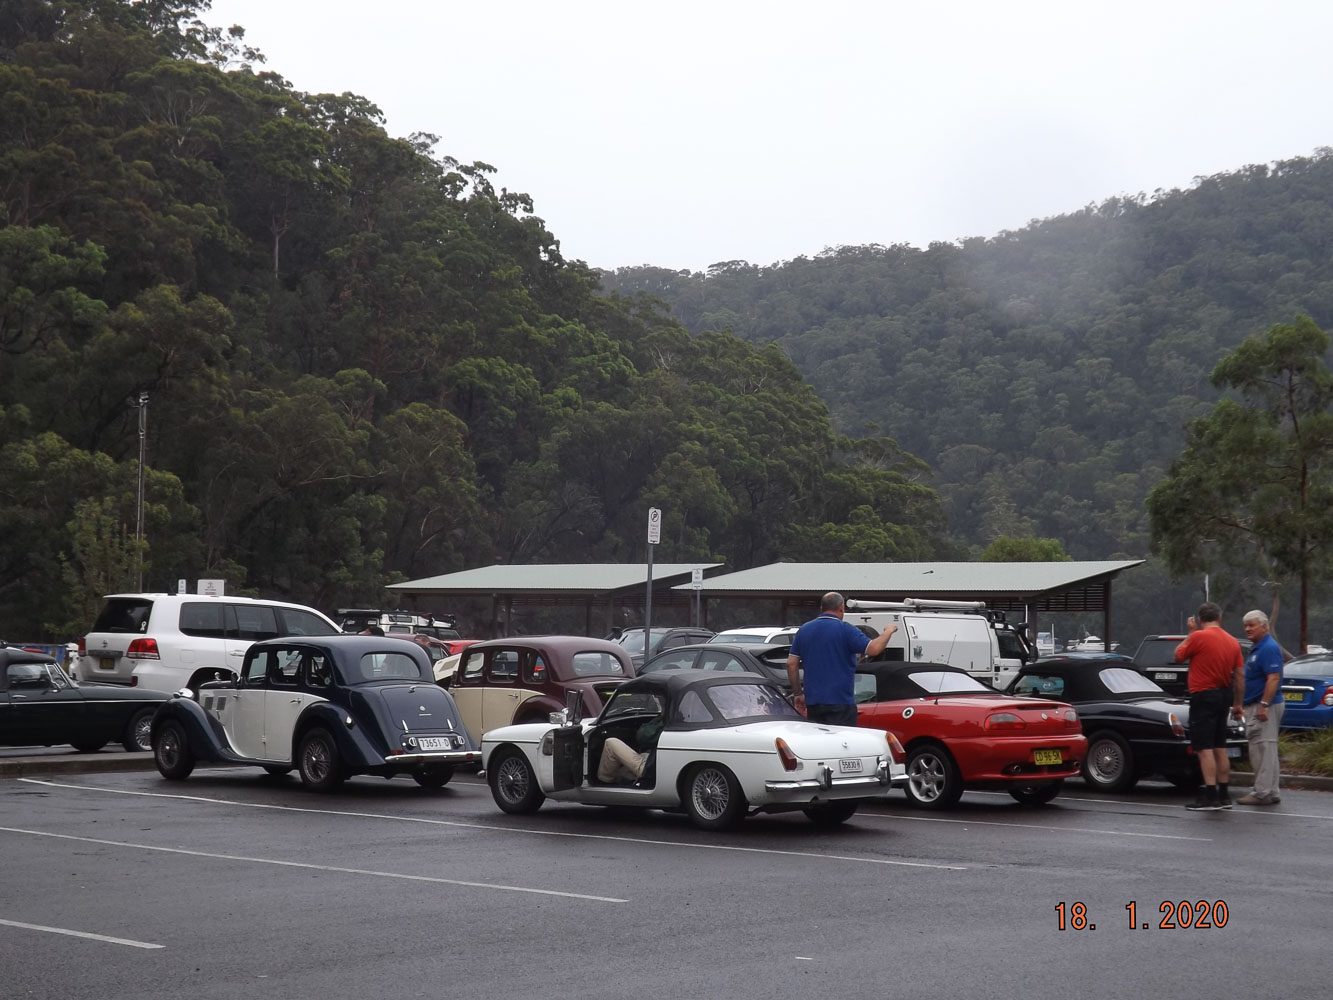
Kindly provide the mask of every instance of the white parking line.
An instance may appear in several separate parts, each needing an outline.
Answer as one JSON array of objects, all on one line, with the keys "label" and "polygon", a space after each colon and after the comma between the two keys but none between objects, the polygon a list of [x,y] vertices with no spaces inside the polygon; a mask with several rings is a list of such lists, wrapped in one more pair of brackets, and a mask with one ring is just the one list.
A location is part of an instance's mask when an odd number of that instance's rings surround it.
[{"label": "white parking line", "polygon": [[[1123,800],[1104,798],[1078,797],[1065,794],[1060,794],[1059,802],[1074,802],[1094,804],[1107,804],[1138,807],[1171,811],[1178,814],[1183,818],[1188,812],[1182,803],[1167,803],[1147,801],[1141,799]],[[1333,815],[1293,813],[1280,807],[1242,807],[1226,811],[1231,815],[1260,815],[1274,817],[1284,817],[1333,821]],[[990,794],[1006,796],[1005,792],[991,793],[978,791],[969,794]]]},{"label": "white parking line", "polygon": [[952,871],[967,871],[967,866],[948,865],[875,858],[845,856],[815,852],[784,850],[730,845],[708,844],[598,834],[543,830],[448,820],[326,809],[318,809],[246,802],[200,796],[149,792],[56,782],[31,778],[20,778],[19,781],[51,787],[115,794],[204,802],[210,804],[301,813],[387,820],[538,836],[598,840],[697,849],[773,855]]},{"label": "white parking line", "polygon": [[108,943],[144,949],[163,949],[164,945],[108,936],[92,933],[63,928],[59,928],[4,919],[0,919],[0,925],[83,938]]},{"label": "white parking line", "polygon": [[900,813],[888,814],[867,814],[881,819],[941,823],[969,826],[981,825],[1060,832],[1080,832],[1127,837],[1205,842],[1211,842],[1212,838],[1162,834],[1132,832],[1119,830],[1009,822],[956,818],[917,816]]},{"label": "white parking line", "polygon": [[203,858],[366,876],[544,895],[598,902],[625,903],[627,899],[500,884],[467,881],[428,876],[349,868],[207,852],[85,837],[16,828],[0,827],[0,832],[20,834],[94,844]]}]

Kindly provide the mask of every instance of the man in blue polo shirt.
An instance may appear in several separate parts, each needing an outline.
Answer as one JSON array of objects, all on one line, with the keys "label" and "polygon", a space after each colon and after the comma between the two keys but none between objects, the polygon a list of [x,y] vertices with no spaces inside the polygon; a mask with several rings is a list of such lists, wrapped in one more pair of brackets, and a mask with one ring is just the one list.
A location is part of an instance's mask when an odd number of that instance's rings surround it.
[{"label": "man in blue polo shirt", "polygon": [[[794,638],[787,662],[788,675],[798,711],[803,711],[809,720],[834,725],[856,726],[857,722],[854,688],[855,667],[861,654],[873,657],[882,652],[897,626],[890,623],[872,640],[856,627],[844,622],[845,604],[842,594],[830,591],[821,599],[821,615],[801,626]],[[799,671],[804,665],[804,683]]]},{"label": "man in blue polo shirt", "polygon": [[1236,705],[1243,712],[1254,779],[1252,793],[1235,800],[1242,805],[1275,805],[1280,801],[1279,786],[1278,736],[1285,704],[1280,691],[1282,681],[1283,659],[1280,647],[1270,632],[1269,618],[1262,610],[1252,610],[1243,617],[1243,628],[1253,647],[1245,663],[1242,690],[1237,690]]}]

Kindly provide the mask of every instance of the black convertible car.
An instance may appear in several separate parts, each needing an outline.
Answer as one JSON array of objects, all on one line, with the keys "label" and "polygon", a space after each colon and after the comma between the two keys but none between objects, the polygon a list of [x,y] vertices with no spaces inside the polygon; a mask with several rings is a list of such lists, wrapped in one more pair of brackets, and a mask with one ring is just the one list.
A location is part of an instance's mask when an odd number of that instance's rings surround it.
[{"label": "black convertible car", "polygon": [[[1076,707],[1089,745],[1081,776],[1093,787],[1114,792],[1129,790],[1141,777],[1160,776],[1181,788],[1192,788],[1201,781],[1197,759],[1189,744],[1189,700],[1171,695],[1115,654],[1101,657],[1046,657],[1023,667],[1006,688],[1009,693],[1059,699]],[[1228,757],[1243,758],[1247,747],[1242,723],[1234,722],[1227,744]]]},{"label": "black convertible car", "polygon": [[305,786],[328,792],[352,774],[411,775],[422,787],[437,788],[449,782],[457,768],[480,767],[480,751],[463,724],[452,695],[434,683],[431,659],[421,645],[406,638],[344,634],[281,638],[251,644],[236,679],[202,684],[197,692],[183,691],[166,703],[152,724],[152,745],[160,774],[171,780],[185,779],[200,760],[256,765],[277,776],[297,769]]},{"label": "black convertible car", "polygon": [[95,752],[111,741],[119,742],[126,751],[148,751],[150,726],[156,710],[170,697],[165,693],[133,688],[90,684],[76,685],[48,654],[0,644],[0,746],[52,746],[69,744],[81,752]]}]

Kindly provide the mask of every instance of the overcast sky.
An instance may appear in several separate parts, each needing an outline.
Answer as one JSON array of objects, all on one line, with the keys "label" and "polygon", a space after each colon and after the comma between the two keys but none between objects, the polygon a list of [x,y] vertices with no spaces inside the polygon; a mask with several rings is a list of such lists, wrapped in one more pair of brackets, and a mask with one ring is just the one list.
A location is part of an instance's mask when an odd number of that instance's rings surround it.
[{"label": "overcast sky", "polygon": [[566,255],[603,268],[642,264],[698,270],[725,259],[767,264],[845,244],[914,244],[996,234],[1118,194],[1188,186],[1194,177],[1308,154],[1333,142],[1328,106],[1333,89],[1333,5],[1323,0],[1254,2],[915,0],[911,3],[652,0],[533,2],[507,0],[214,0],[206,22],[241,25],[275,70],[303,91],[361,93],[384,110],[391,135],[427,132],[440,136],[437,153],[494,164],[496,185],[529,193]]}]

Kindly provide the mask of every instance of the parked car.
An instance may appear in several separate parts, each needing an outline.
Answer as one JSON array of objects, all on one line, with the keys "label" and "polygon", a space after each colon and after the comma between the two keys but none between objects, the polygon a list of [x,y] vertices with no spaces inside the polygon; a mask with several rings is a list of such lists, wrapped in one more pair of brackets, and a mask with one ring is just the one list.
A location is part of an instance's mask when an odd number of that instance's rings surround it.
[{"label": "parked car", "polygon": [[707,642],[715,635],[711,630],[691,627],[653,627],[645,647],[645,636],[643,627],[623,629],[614,640],[625,649],[635,667],[659,652],[684,645]]},{"label": "parked car", "polygon": [[749,643],[766,645],[780,643],[784,643],[789,646],[800,626],[760,626],[755,627],[731,629],[718,633],[707,641],[711,643]]},{"label": "parked car", "polygon": [[[1134,668],[1155,682],[1166,692],[1173,695],[1188,696],[1188,664],[1175,660],[1175,650],[1188,636],[1183,634],[1146,635],[1132,657]],[[1243,655],[1248,656],[1253,644],[1247,639],[1239,639]]]},{"label": "parked car", "polygon": [[462,658],[462,653],[465,649],[482,640],[472,639],[439,640],[448,653],[443,657],[436,659],[432,651],[435,681],[446,688],[452,684],[456,676],[457,668]]},{"label": "parked car", "polygon": [[719,643],[710,639],[708,643],[685,646],[659,653],[638,669],[640,675],[668,669],[699,669],[703,670],[758,673],[786,692],[790,689],[786,663],[791,648],[789,644]]},{"label": "parked car", "polygon": [[1064,778],[1078,776],[1087,746],[1076,710],[1062,701],[1013,697],[991,689],[962,668],[937,663],[864,662],[857,666],[854,689],[860,726],[886,730],[894,734],[907,751],[905,791],[911,804],[930,810],[954,806],[965,789],[1003,789],[1021,804],[1044,804],[1058,796]]},{"label": "parked car", "polygon": [[295,604],[237,597],[154,594],[120,594],[108,596],[89,633],[81,640],[74,675],[78,680],[137,686],[171,692],[182,687],[196,688],[207,680],[234,678],[251,643],[283,636],[312,636],[338,634],[338,625],[315,609]]},{"label": "parked car", "polygon": [[[1053,698],[1072,704],[1078,712],[1089,743],[1081,776],[1094,788],[1114,792],[1128,791],[1142,778],[1158,775],[1185,789],[1199,785],[1201,776],[1196,755],[1189,745],[1189,703],[1186,697],[1172,696],[1115,654],[1046,657],[1024,668],[1007,689],[1011,694]],[[1243,723],[1232,723],[1226,749],[1230,758],[1243,758],[1247,747]]]},{"label": "parked car", "polygon": [[127,752],[150,750],[150,725],[158,707],[170,697],[165,692],[97,685],[78,685],[70,679],[52,656],[39,652],[0,645],[0,746],[55,746],[68,744],[82,752],[95,752],[110,742],[119,742]]},{"label": "parked car", "polygon": [[1313,653],[1293,658],[1284,664],[1281,690],[1285,705],[1281,724],[1283,728],[1304,729],[1320,729],[1333,726],[1333,657],[1328,653]]},{"label": "parked car", "polygon": [[515,723],[546,722],[551,713],[565,708],[570,691],[577,692],[584,715],[596,715],[617,686],[636,673],[626,648],[606,640],[575,636],[522,636],[476,642],[464,650],[450,687],[468,731],[478,741],[490,730]]},{"label": "parked car", "polygon": [[[635,678],[616,688],[597,718],[504,727],[489,731],[481,742],[485,772],[497,806],[508,813],[534,813],[546,798],[588,804],[684,810],[697,827],[716,830],[734,825],[750,813],[801,810],[816,824],[836,826],[852,816],[862,801],[884,800],[893,784],[903,781],[902,751],[892,736],[854,728],[817,725],[803,719],[773,684],[755,674],[671,669]],[[651,755],[642,776],[635,783],[601,783],[596,778],[603,742],[612,735],[632,743],[644,722],[661,719],[663,727],[654,745],[635,748]]]},{"label": "parked car", "polygon": [[240,674],[235,680],[204,683],[197,693],[179,692],[166,702],[152,722],[152,744],[159,772],[169,780],[188,778],[197,762],[214,761],[258,766],[276,776],[298,769],[303,784],[318,791],[331,791],[350,775],[367,774],[389,777],[407,773],[423,787],[438,788],[450,781],[457,768],[480,765],[480,749],[467,732],[450,694],[433,682],[429,657],[420,645],[404,638],[339,634],[270,640],[253,644],[246,652]]},{"label": "parked car", "polygon": [[457,639],[461,636],[455,627],[456,621],[453,617],[422,614],[401,610],[389,612],[378,609],[349,609],[338,609],[340,625],[344,632],[412,636],[418,635],[438,639]]}]

